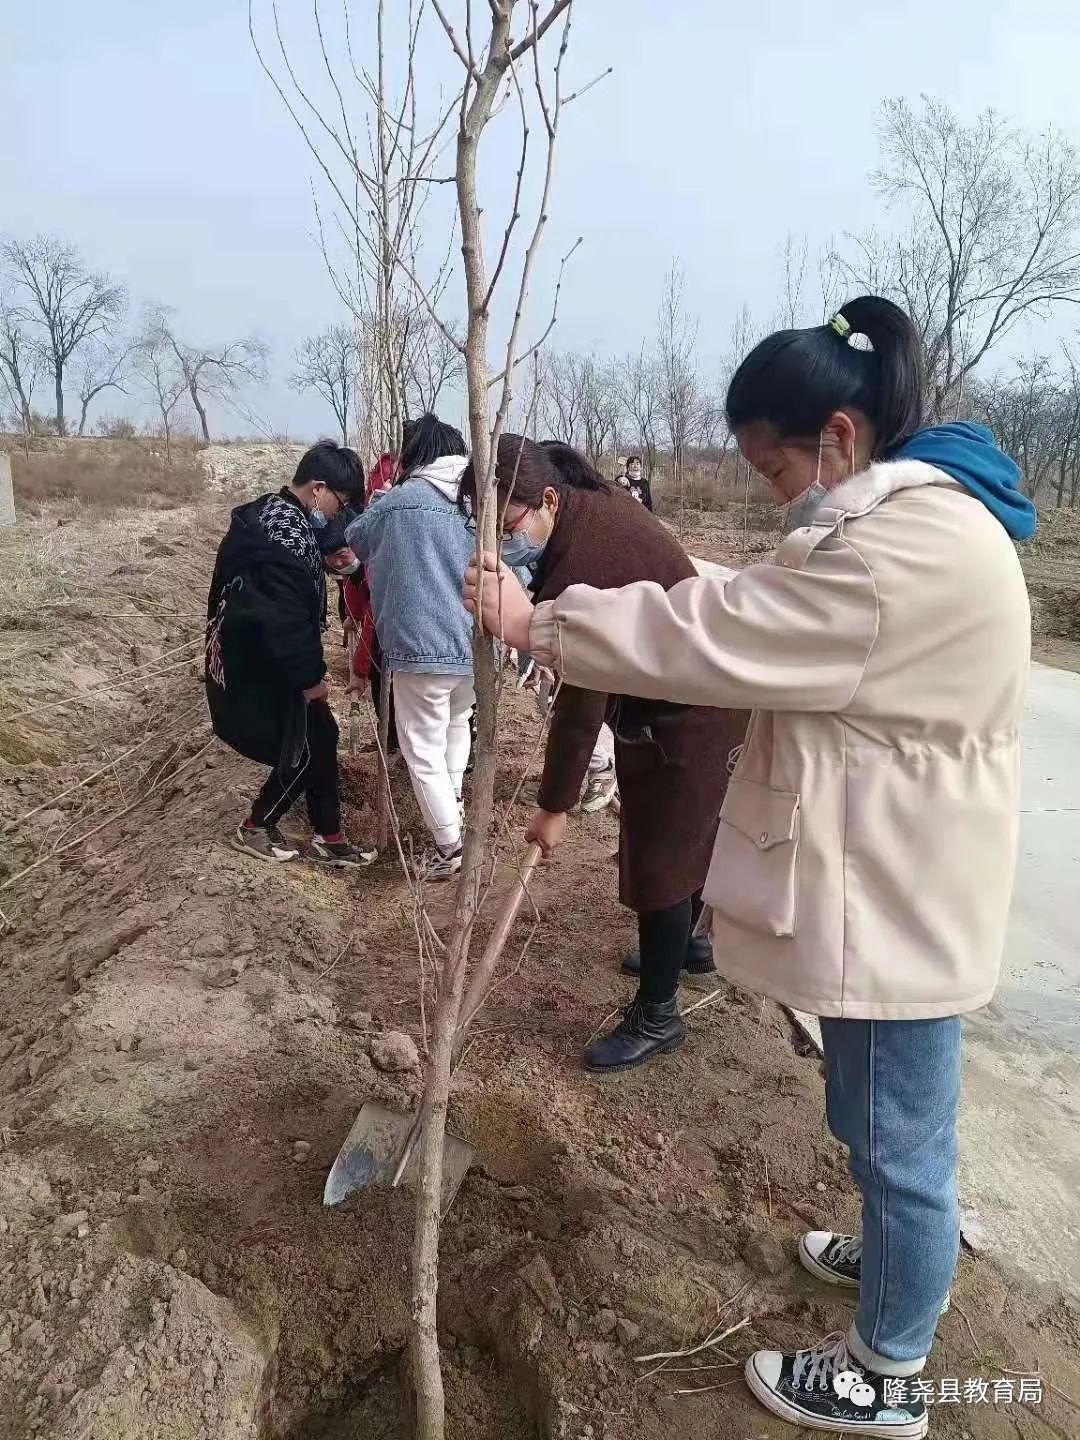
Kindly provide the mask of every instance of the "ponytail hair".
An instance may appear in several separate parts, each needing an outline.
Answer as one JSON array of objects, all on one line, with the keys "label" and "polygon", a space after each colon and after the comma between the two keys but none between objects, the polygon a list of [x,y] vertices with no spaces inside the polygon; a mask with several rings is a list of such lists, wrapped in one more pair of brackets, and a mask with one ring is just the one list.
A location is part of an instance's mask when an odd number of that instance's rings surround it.
[{"label": "ponytail hair", "polygon": [[437,416],[429,412],[415,420],[406,422],[403,427],[399,477],[395,483],[400,483],[413,472],[447,456],[466,456],[468,452],[463,436],[456,428],[440,421]]},{"label": "ponytail hair", "polygon": [[[726,401],[727,420],[733,431],[756,422],[767,422],[781,439],[807,439],[818,436],[834,411],[856,407],[870,420],[875,430],[874,457],[890,454],[919,428],[922,421],[923,374],[922,345],[910,316],[888,299],[867,295],[848,301],[826,325],[776,332],[763,339],[742,361],[731,380]],[[857,347],[850,342],[856,334],[865,338],[871,348]]]},{"label": "ponytail hair", "polygon": [[[510,500],[533,509],[541,507],[545,490],[569,488],[607,492],[611,488],[583,454],[572,447],[556,441],[537,442],[517,434],[503,433],[499,440],[496,468],[496,487],[500,509]],[[462,507],[476,514],[476,479],[472,461],[463,473],[460,492]]]},{"label": "ponytail hair", "polygon": [[611,489],[609,482],[605,480],[584,454],[567,444],[553,440],[541,441],[542,448],[557,471],[562,485],[569,488],[594,491],[607,491]]}]

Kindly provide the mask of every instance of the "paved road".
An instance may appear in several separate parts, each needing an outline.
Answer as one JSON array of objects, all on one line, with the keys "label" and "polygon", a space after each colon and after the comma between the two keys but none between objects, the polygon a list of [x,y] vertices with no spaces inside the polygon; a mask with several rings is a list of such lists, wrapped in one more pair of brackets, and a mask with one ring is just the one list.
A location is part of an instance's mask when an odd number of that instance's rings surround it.
[{"label": "paved road", "polygon": [[992,1005],[968,1020],[964,1099],[961,1116],[963,1200],[975,1211],[989,1249],[999,1251],[1031,1274],[1080,1295],[1080,674],[1037,666],[1033,672],[1025,734],[1020,856],[1001,989]]}]

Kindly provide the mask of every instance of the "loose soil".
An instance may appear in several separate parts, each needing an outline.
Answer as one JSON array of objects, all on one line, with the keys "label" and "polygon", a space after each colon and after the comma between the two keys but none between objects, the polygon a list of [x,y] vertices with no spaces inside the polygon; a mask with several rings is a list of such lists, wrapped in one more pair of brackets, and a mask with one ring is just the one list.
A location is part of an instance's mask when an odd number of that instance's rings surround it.
[{"label": "loose soil", "polygon": [[[227,846],[261,772],[210,740],[197,677],[200,612],[225,506],[212,505],[57,525],[47,512],[0,539],[0,815],[3,819],[0,1057],[0,1438],[76,1440],[406,1440],[410,1432],[407,1371],[411,1193],[370,1190],[326,1211],[320,1192],[333,1157],[365,1098],[405,1110],[417,1099],[419,1072],[378,1070],[378,1037],[394,1031],[425,1043],[410,893],[391,857],[347,878],[306,864],[266,867]],[[685,1046],[642,1070],[601,1080],[582,1071],[580,1048],[630,994],[617,966],[634,928],[616,902],[616,818],[575,817],[560,856],[537,874],[534,916],[521,921],[454,1088],[451,1124],[478,1152],[444,1226],[440,1315],[451,1434],[459,1440],[658,1440],[676,1433],[726,1440],[778,1440],[798,1433],[765,1414],[746,1393],[736,1364],[755,1346],[810,1342],[849,1323],[851,1300],[814,1283],[793,1258],[801,1228],[854,1222],[857,1208],[841,1151],[825,1129],[820,1064],[782,1009],[720,983],[716,1000],[690,1017]],[[1041,1370],[1046,1383],[1040,1406],[943,1406],[933,1420],[942,1437],[1068,1437],[1080,1432],[1080,1314],[1074,1304],[966,1252],[930,1371],[964,1378]],[[530,700],[506,688],[498,792],[509,817],[489,909],[505,883],[525,812],[509,803],[522,771],[534,768],[540,724]],[[371,834],[376,773],[370,751],[342,757],[350,834]],[[687,526],[690,546],[709,559],[742,561],[769,537],[699,519]],[[734,1331],[721,1347],[653,1372],[634,1357],[693,1346],[718,1325]],[[407,846],[424,838],[401,767],[393,779]],[[435,926],[445,923],[450,896],[431,896]],[[299,811],[287,828],[307,837]]]}]

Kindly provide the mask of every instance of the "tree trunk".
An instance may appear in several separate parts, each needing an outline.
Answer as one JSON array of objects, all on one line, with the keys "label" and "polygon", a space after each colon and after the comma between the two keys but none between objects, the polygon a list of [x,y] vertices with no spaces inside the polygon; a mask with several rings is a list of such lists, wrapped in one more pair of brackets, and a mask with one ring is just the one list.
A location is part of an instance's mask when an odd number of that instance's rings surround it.
[{"label": "tree trunk", "polygon": [[210,436],[206,413],[199,396],[197,385],[194,380],[189,380],[188,385],[189,393],[199,421],[203,440],[209,444]]},{"label": "tree trunk", "polygon": [[381,678],[379,700],[378,724],[379,764],[382,783],[379,789],[376,811],[376,845],[380,852],[386,850],[389,840],[391,819],[390,814],[390,787],[388,746],[391,705],[392,675],[384,655],[380,652]]},{"label": "tree trunk", "polygon": [[63,369],[61,365],[56,365],[54,370],[55,418],[57,434],[62,437],[66,435],[63,386]]},{"label": "tree trunk", "polygon": [[[439,982],[438,999],[425,1091],[430,1108],[421,1134],[413,1258],[413,1319],[412,1354],[418,1440],[445,1440],[445,1406],[437,1328],[438,1263],[443,1155],[453,1042],[461,1006],[470,939],[478,905],[488,835],[491,829],[496,761],[496,671],[493,644],[476,621],[473,635],[474,681],[477,700],[476,762],[452,930]],[[486,276],[476,184],[476,149],[506,66],[500,69],[496,58],[507,50],[508,24],[495,21],[488,61],[458,135],[456,177],[468,305],[465,360],[471,451],[477,483],[477,555],[481,563],[485,551],[498,552],[488,408]]]}]

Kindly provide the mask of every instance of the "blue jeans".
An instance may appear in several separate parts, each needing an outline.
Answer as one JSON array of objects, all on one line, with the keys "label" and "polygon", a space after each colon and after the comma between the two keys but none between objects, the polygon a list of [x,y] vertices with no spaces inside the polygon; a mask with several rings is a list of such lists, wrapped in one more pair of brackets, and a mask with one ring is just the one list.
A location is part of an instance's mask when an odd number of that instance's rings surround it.
[{"label": "blue jeans", "polygon": [[958,1017],[912,1021],[820,1020],[826,1069],[827,1118],[831,1131],[849,1150],[850,1169],[862,1196],[863,1241],[860,1290],[854,1329],[868,1355],[856,1357],[888,1373],[904,1373],[929,1353],[942,1305],[955,1274],[960,1232],[956,1179],[957,1146],[956,1117],[960,1086],[961,1024]]}]

